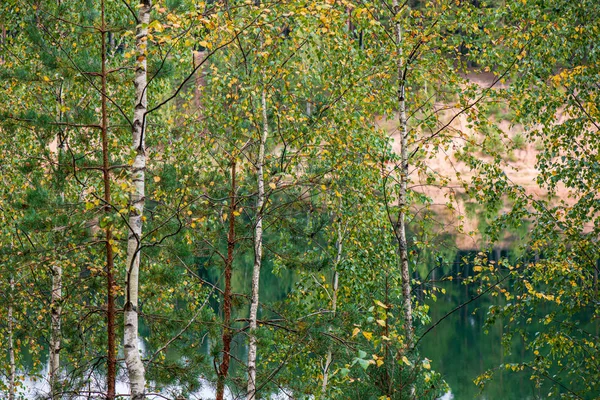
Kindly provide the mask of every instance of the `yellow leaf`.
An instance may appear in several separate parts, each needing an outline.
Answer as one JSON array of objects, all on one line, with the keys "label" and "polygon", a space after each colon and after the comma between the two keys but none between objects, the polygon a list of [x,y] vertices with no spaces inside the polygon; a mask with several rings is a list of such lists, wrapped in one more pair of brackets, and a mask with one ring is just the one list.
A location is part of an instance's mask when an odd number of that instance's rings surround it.
[{"label": "yellow leaf", "polygon": [[383,328],[385,325],[385,321],[380,319],[376,321],[378,325],[382,326]]},{"label": "yellow leaf", "polygon": [[161,179],[160,176],[156,176],[153,178],[154,182],[158,183],[159,182],[160,182]]},{"label": "yellow leaf", "polygon": [[48,82],[50,79],[46,76],[44,76],[43,79],[44,81]]},{"label": "yellow leaf", "polygon": [[210,49],[212,48],[212,45],[206,41],[200,41],[199,44],[204,47]]},{"label": "yellow leaf", "polygon": [[269,187],[274,190],[277,187],[275,183],[271,182],[270,184],[269,182]]},{"label": "yellow leaf", "polygon": [[361,330],[357,327],[355,328],[354,329],[352,333],[352,337],[355,337],[360,331]]},{"label": "yellow leaf", "polygon": [[372,341],[372,336],[374,335],[370,332],[363,331],[362,333],[365,338],[370,341],[371,339]]},{"label": "yellow leaf", "polygon": [[406,356],[402,356],[402,360],[407,366],[411,366],[412,365],[411,363]]},{"label": "yellow leaf", "polygon": [[424,359],[422,363],[422,364],[425,369],[430,370],[431,368],[431,367],[430,363],[428,359]]},{"label": "yellow leaf", "polygon": [[241,215],[241,213],[237,211],[234,211],[233,213],[234,217],[235,215],[236,217]]},{"label": "yellow leaf", "polygon": [[379,359],[376,361],[377,367],[381,367],[379,366],[383,365],[384,362],[380,359]]},{"label": "yellow leaf", "polygon": [[385,304],[378,300],[375,300],[375,304],[382,308],[386,309],[389,307],[385,305]]}]

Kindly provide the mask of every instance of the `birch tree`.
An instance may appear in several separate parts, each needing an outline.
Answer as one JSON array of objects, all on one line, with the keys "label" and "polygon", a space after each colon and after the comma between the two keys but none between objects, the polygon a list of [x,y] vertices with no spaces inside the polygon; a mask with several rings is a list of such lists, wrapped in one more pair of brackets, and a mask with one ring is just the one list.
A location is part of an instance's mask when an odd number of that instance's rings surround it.
[{"label": "birch tree", "polygon": [[227,238],[227,254],[224,267],[225,286],[223,294],[223,324],[222,343],[223,347],[222,354],[222,359],[219,366],[217,383],[216,400],[223,400],[225,391],[225,382],[228,377],[231,357],[231,345],[233,338],[232,315],[232,273],[236,240],[235,221],[236,223],[237,205],[236,168],[237,164],[236,155],[234,154],[231,161],[230,188],[228,217],[229,223]]},{"label": "birch tree", "polygon": [[256,158],[257,193],[256,214],[254,232],[254,262],[251,285],[251,299],[249,320],[248,361],[248,373],[247,400],[252,400],[256,398],[256,373],[257,341],[256,334],[259,300],[259,287],[260,271],[262,263],[263,233],[263,220],[265,201],[264,167],[265,161],[265,147],[269,132],[269,125],[267,109],[267,98],[266,77],[263,72],[261,97],[262,132],[259,138],[257,160]]},{"label": "birch tree", "polygon": [[412,348],[414,340],[411,292],[408,245],[406,235],[407,189],[409,177],[408,140],[409,131],[406,110],[406,95],[405,84],[407,67],[403,54],[402,29],[402,10],[398,1],[394,0],[393,5],[394,15],[393,15],[397,57],[396,61],[397,65],[396,76],[398,81],[397,98],[398,113],[399,117],[400,143],[399,189],[398,196],[398,212],[396,232],[398,243],[398,251],[402,281],[404,326],[408,348]]},{"label": "birch tree", "polygon": [[[514,63],[507,77],[507,86],[498,90],[497,97],[509,108],[506,117],[514,125],[521,126],[526,148],[535,150],[535,184],[525,185],[513,181],[499,165],[489,166],[487,175],[479,178],[478,201],[491,211],[486,239],[493,244],[498,243],[506,229],[517,229],[529,222],[520,249],[523,253],[522,262],[512,263],[505,259],[497,266],[485,253],[477,257],[476,281],[489,288],[502,279],[497,289],[507,300],[488,309],[487,325],[502,323],[505,348],[518,344],[523,344],[523,358],[514,362],[505,362],[482,373],[475,381],[482,390],[494,380],[499,382],[498,369],[525,375],[532,383],[538,397],[594,399],[600,390],[598,362],[599,313],[598,300],[598,240],[600,221],[597,206],[600,186],[598,157],[600,121],[598,102],[598,80],[600,65],[597,36],[600,31],[600,6],[594,1],[558,1],[551,4],[540,2],[521,4],[515,9],[499,7],[494,11],[496,20],[502,21],[495,33],[513,45],[500,52],[484,52],[481,63]],[[501,213],[493,207],[498,204],[509,204]],[[515,49],[524,48],[515,58]]]},{"label": "birch tree", "polygon": [[15,354],[14,331],[13,303],[14,279],[12,276],[9,283],[9,300],[7,315],[7,334],[9,365],[8,388],[8,400],[15,400],[16,390],[16,369]]},{"label": "birch tree", "polygon": [[135,103],[132,132],[133,148],[136,153],[131,170],[131,181],[132,191],[128,225],[130,230],[128,235],[126,273],[126,298],[124,314],[124,351],[128,372],[132,399],[138,400],[145,398],[145,373],[139,348],[138,329],[139,284],[141,247],[145,193],[145,174],[146,164],[145,143],[147,100],[147,62],[148,28],[150,18],[151,2],[147,0],[142,0],[139,5],[138,18],[138,25],[136,29],[136,66],[134,83],[135,89]]},{"label": "birch tree", "polygon": [[[337,237],[335,242],[336,256],[332,267],[333,271],[331,287],[332,288],[331,303],[331,314],[332,318],[336,317],[339,289],[339,267],[342,260],[343,248],[344,230],[342,224],[342,216],[340,215],[336,218],[338,219],[337,228]],[[326,394],[329,377],[329,372],[333,359],[333,355],[331,347],[327,350],[327,354],[323,368],[323,374],[322,387],[321,391],[323,396]]]},{"label": "birch tree", "polygon": [[[58,396],[58,388],[61,378],[60,357],[62,333],[61,326],[62,322],[63,280],[63,270],[59,260],[51,265],[51,277],[52,281],[50,306],[51,310],[51,333],[49,347],[49,380],[52,398]],[[64,151],[66,144],[63,130],[59,130],[56,140],[56,166],[55,170],[59,200],[63,205],[65,201],[64,182],[64,174],[60,164],[65,161]],[[64,107],[63,94],[63,84],[61,83],[57,90],[57,103],[56,107],[59,121],[63,121],[63,111]]]},{"label": "birch tree", "polygon": [[49,345],[49,380],[53,399],[57,390],[57,386],[60,380],[60,365],[61,333],[61,320],[62,308],[61,304],[62,298],[62,268],[56,264],[52,266],[51,318],[51,337]]}]

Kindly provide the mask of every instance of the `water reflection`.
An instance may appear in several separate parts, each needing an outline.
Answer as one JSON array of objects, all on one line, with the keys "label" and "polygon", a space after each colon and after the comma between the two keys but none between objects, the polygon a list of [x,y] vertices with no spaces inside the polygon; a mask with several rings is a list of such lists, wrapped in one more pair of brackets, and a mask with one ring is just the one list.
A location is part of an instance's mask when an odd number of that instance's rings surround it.
[{"label": "water reflection", "polygon": [[[499,371],[481,394],[473,380],[480,374],[503,363],[524,361],[524,343],[514,342],[509,355],[505,355],[502,345],[503,326],[501,321],[497,321],[486,334],[483,328],[488,308],[502,301],[500,297],[483,296],[454,313],[427,334],[420,343],[421,355],[432,360],[432,368],[440,372],[451,388],[451,392],[444,395],[441,400],[485,399],[494,400],[522,400],[536,398],[539,391],[524,373]],[[429,279],[436,281],[438,286],[446,290],[446,294],[439,294],[436,303],[429,299],[431,321],[437,321],[461,304],[465,303],[477,295],[478,285],[464,285],[460,279],[441,281],[441,275],[468,276],[473,274],[471,261],[476,251],[458,251],[453,254],[446,254],[444,259],[454,261],[443,263],[439,261],[424,261],[420,264],[440,265],[439,269],[431,274],[421,271],[420,276],[429,275]],[[277,274],[272,273],[272,265],[267,259],[261,278],[261,298],[270,304],[286,298],[297,278],[294,273],[287,271]],[[243,293],[247,291],[249,276],[246,265],[251,265],[250,254],[239,258],[233,283],[235,293]],[[37,380],[27,377],[24,381],[25,398],[34,398],[38,395],[48,393],[49,386],[46,380]],[[193,392],[188,399],[209,399],[215,396],[215,389],[205,378],[199,378],[200,389]],[[232,352],[237,360],[245,360],[246,349],[243,337],[238,336],[234,340]],[[205,279],[218,283],[220,271],[216,268],[200,271]],[[126,380],[122,377],[117,382],[117,392],[125,396],[128,391]],[[232,375],[244,376],[244,369],[234,361],[231,371]],[[200,348],[205,355],[211,355],[211,345],[207,338]],[[102,376],[96,376],[90,389],[102,389]],[[244,317],[248,314],[245,307],[241,306],[234,310],[235,317]],[[177,386],[163,386],[163,393],[178,393]],[[512,258],[507,252],[496,251],[490,259],[497,259],[501,256]],[[167,356],[182,359],[186,354],[172,352]],[[227,391],[230,399],[237,398],[241,394]],[[212,307],[219,313],[219,303],[215,300]],[[40,376],[47,376],[47,368]],[[165,397],[149,396],[149,399]],[[263,309],[263,316],[269,312]],[[278,398],[286,398],[281,393]],[[422,333],[428,327],[422,327]]]},{"label": "water reflection", "polygon": [[[432,360],[432,367],[443,375],[451,389],[453,397],[446,397],[456,399],[523,400],[536,397],[537,390],[524,374],[499,370],[492,381],[488,382],[482,394],[473,381],[480,374],[503,363],[523,361],[524,351],[522,344],[516,343],[511,350],[511,355],[505,356],[502,344],[503,326],[500,320],[490,327],[488,333],[484,333],[484,323],[488,307],[501,301],[500,297],[482,296],[449,316],[422,339],[420,348],[422,355]],[[436,302],[429,300],[431,318],[434,323],[458,306],[467,302],[477,295],[478,284],[464,285],[459,278],[451,281],[442,281],[437,284],[446,290],[445,294],[440,296]],[[469,262],[475,255],[476,251],[458,251],[449,271],[454,276],[468,276],[472,274],[473,265]],[[495,250],[490,258],[497,260],[502,253]]]}]

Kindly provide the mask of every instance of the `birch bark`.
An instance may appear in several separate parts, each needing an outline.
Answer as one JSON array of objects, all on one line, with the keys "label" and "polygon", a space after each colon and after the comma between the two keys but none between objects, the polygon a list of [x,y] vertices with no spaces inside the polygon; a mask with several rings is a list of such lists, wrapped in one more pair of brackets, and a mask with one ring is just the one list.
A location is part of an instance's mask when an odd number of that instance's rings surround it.
[{"label": "birch bark", "polygon": [[232,298],[231,283],[235,244],[235,221],[237,204],[236,195],[236,161],[234,156],[231,165],[231,183],[230,196],[229,219],[229,228],[227,240],[227,257],[225,263],[225,288],[223,298],[223,332],[222,336],[223,348],[222,360],[218,372],[218,376],[216,396],[216,400],[223,400],[224,396],[225,382],[228,375],[230,360],[231,343],[233,336],[231,325]]},{"label": "birch bark", "polygon": [[[334,265],[334,270],[332,280],[332,287],[333,291],[332,296],[332,317],[335,318],[337,310],[337,303],[339,280],[339,274],[337,270],[342,258],[343,242],[342,243],[343,236],[341,222],[338,228],[338,233],[336,243],[336,257]],[[322,394],[325,397],[327,389],[329,374],[328,374],[333,358],[331,346],[330,345],[327,353],[325,365],[323,369]],[[331,331],[331,327],[327,330]]]},{"label": "birch bark", "polygon": [[131,170],[131,181],[133,188],[130,201],[129,226],[127,253],[126,301],[124,309],[124,353],[130,385],[131,396],[133,400],[145,399],[145,371],[139,348],[138,327],[138,309],[140,257],[140,243],[142,235],[145,194],[145,170],[146,166],[145,143],[145,137],[147,102],[147,50],[148,28],[152,4],[150,0],[141,0],[139,4],[138,23],[136,37],[136,66],[134,82],[136,99],[133,118],[132,139],[132,144],[136,154]]},{"label": "birch bark", "polygon": [[248,371],[247,400],[251,400],[255,399],[256,389],[256,369],[257,341],[255,332],[257,327],[257,316],[259,300],[259,280],[262,261],[262,249],[263,235],[262,224],[265,195],[264,182],[264,174],[265,144],[269,133],[267,112],[266,87],[263,87],[261,96],[263,131],[259,143],[259,152],[256,165],[257,171],[257,179],[258,193],[257,198],[256,221],[254,236],[254,246],[255,256],[252,279],[252,289],[250,313],[248,356]]},{"label": "birch bark", "polygon": [[[58,387],[60,381],[60,361],[61,339],[62,334],[61,330],[62,308],[62,268],[57,264],[52,266],[52,281],[51,304],[51,334],[49,346],[49,381],[52,399],[59,398]],[[65,145],[65,140],[62,132],[59,131],[57,138],[57,166],[61,162]],[[58,90],[57,96],[58,100],[57,105],[57,112],[59,116],[59,120],[63,121],[63,93],[61,84]],[[65,196],[64,189],[61,182],[60,197],[61,201],[64,205]]]},{"label": "birch bark", "polygon": [[402,47],[402,30],[400,18],[399,18],[401,10],[397,0],[393,0],[393,6],[394,12],[396,44],[398,53],[397,66],[399,122],[400,126],[400,157],[401,161],[400,176],[400,190],[398,198],[399,213],[397,227],[398,249],[400,260],[400,264],[402,283],[404,326],[406,334],[407,348],[412,348],[414,340],[412,307],[411,300],[411,290],[409,264],[408,249],[406,235],[406,231],[407,193],[408,171],[409,166],[408,151],[408,125],[406,113],[405,82],[405,76],[404,72],[405,68]]},{"label": "birch bark", "polygon": [[8,341],[9,365],[8,400],[14,400],[16,392],[16,366],[15,362],[14,341],[14,330],[13,309],[12,300],[14,297],[14,278],[10,277],[10,294],[11,292],[10,302],[8,306]]},{"label": "birch bark", "polygon": [[61,305],[62,293],[62,268],[58,265],[52,266],[52,282],[51,305],[51,335],[49,347],[49,380],[52,399],[59,399],[58,391],[60,364],[61,334],[61,317],[62,309]]}]

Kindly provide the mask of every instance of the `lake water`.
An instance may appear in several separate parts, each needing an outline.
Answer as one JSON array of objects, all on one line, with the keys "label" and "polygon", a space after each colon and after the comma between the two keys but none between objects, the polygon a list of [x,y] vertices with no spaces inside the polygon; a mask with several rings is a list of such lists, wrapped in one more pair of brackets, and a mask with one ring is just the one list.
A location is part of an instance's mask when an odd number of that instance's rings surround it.
[{"label": "lake water", "polygon": [[[493,304],[498,304],[499,298],[485,295],[447,317],[434,329],[425,336],[420,345],[421,356],[431,359],[432,368],[442,373],[452,391],[444,396],[443,400],[466,400],[470,399],[501,400],[524,400],[536,398],[536,391],[533,384],[525,374],[505,371],[499,371],[495,378],[488,384],[482,394],[473,381],[480,374],[505,362],[519,362],[524,359],[523,346],[516,345],[511,349],[512,355],[505,355],[501,341],[503,330],[500,320],[485,334],[483,327],[488,307]],[[437,284],[446,290],[445,294],[438,293],[437,302],[429,301],[431,319],[434,323],[459,305],[468,301],[477,294],[477,285],[463,285],[458,278]],[[273,276],[267,268],[261,272],[261,298],[269,302],[283,299],[291,289],[296,278],[290,271],[280,276]],[[467,261],[472,259],[478,251],[455,251],[454,258],[437,271],[438,278],[443,274],[468,276],[473,273],[471,263]],[[512,252],[498,249],[490,254],[490,260],[502,257],[514,258]],[[241,342],[237,348],[239,358],[244,359],[246,354]],[[245,279],[249,280],[251,271],[247,271]],[[425,276],[430,271],[424,270],[419,274]],[[421,332],[425,331],[428,326],[418,328]],[[429,277],[435,281],[436,272]],[[245,286],[241,285],[239,290],[244,291]]]},{"label": "lake water", "polygon": [[[511,349],[512,355],[505,355],[501,340],[503,331],[502,322],[498,321],[486,334],[483,328],[487,310],[490,305],[498,304],[499,298],[485,295],[450,315],[424,337],[420,346],[421,354],[431,360],[432,368],[442,373],[451,390],[452,398],[456,400],[476,399],[499,400],[523,400],[534,397],[536,392],[533,384],[524,375],[500,370],[493,380],[489,382],[482,394],[473,381],[480,374],[505,362],[519,362],[523,360],[522,348]],[[458,279],[439,284],[446,290],[446,294],[439,294],[436,302],[429,301],[432,321],[436,322],[452,310],[476,296],[478,285],[463,285]],[[458,252],[453,268],[454,276],[460,272],[464,275],[471,272],[472,266],[463,262],[461,258],[472,256],[476,252]]]},{"label": "lake water", "polygon": [[[502,332],[502,324],[498,322],[485,334],[483,328],[486,312],[489,306],[499,301],[498,297],[484,296],[450,315],[424,337],[420,345],[421,356],[429,358],[433,369],[441,373],[451,388],[451,392],[446,394],[442,400],[465,400],[470,399],[503,400],[524,400],[537,397],[534,385],[525,375],[512,372],[500,371],[481,393],[473,381],[478,375],[505,362],[518,362],[523,360],[523,346],[513,345],[510,355],[505,355],[501,342]],[[446,291],[445,295],[440,293],[436,302],[429,300],[431,318],[434,323],[459,305],[465,303],[477,294],[477,286],[462,285],[458,279],[439,283]],[[276,277],[266,267],[261,278],[262,291],[261,296],[264,301],[271,302],[283,299],[291,289],[295,280],[294,273],[288,272]],[[476,252],[458,251],[452,265],[446,266],[440,274],[470,275],[472,266],[464,262],[464,257],[472,257]],[[28,389],[28,397],[32,398],[34,392],[43,392],[47,390],[47,382],[26,380],[25,385]],[[214,389],[205,383],[202,389],[195,394],[195,398],[214,398]],[[240,359],[245,358],[246,350],[243,343],[237,343],[234,349],[235,356]],[[247,276],[238,277],[236,290],[244,291],[244,281],[251,279],[248,272]],[[127,393],[127,388],[124,382],[120,381],[117,388],[120,393]],[[418,327],[417,334],[426,330],[428,326]],[[206,278],[211,278],[211,274],[207,272]],[[204,348],[207,352],[209,346],[206,344]],[[435,273],[430,277],[436,279]]]}]

